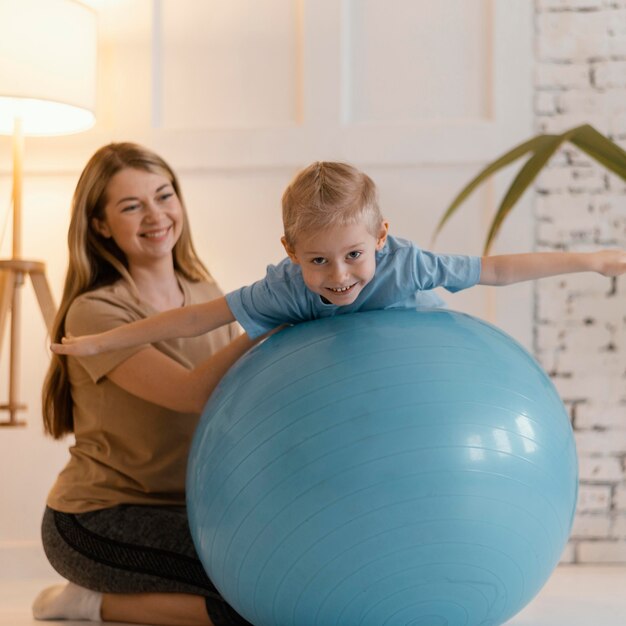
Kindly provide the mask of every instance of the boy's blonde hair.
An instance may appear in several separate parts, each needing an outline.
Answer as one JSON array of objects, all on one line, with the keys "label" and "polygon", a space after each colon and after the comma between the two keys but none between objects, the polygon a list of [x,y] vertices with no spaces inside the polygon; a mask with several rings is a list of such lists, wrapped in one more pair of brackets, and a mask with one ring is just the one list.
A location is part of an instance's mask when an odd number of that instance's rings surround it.
[{"label": "boy's blonde hair", "polygon": [[282,203],[284,234],[286,244],[293,247],[300,236],[304,233],[314,233],[333,226],[342,226],[363,221],[371,234],[376,237],[379,233],[383,220],[378,203],[376,186],[370,177],[349,164],[322,161],[314,163],[298,173],[283,194]]}]

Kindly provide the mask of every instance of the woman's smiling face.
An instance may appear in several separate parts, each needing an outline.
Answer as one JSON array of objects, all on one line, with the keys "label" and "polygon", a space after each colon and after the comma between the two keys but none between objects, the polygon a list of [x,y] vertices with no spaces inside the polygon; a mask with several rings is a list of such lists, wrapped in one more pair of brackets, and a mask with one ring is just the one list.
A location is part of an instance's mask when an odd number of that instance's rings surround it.
[{"label": "woman's smiling face", "polygon": [[183,224],[183,210],[170,180],[162,174],[131,168],[125,168],[112,177],[106,189],[106,200],[103,219],[94,219],[93,225],[99,234],[107,238],[112,238],[127,258],[129,265],[140,264],[171,255],[174,246],[180,235]]}]

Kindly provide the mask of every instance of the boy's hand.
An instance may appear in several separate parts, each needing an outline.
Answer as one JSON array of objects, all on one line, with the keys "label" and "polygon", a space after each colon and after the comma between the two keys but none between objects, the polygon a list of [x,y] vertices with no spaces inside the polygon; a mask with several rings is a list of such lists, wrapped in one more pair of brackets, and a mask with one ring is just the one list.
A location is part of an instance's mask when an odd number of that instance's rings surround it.
[{"label": "boy's hand", "polygon": [[99,340],[99,335],[87,335],[76,337],[69,335],[62,338],[62,343],[52,343],[50,348],[53,353],[62,355],[81,356],[86,356],[98,354],[103,351],[102,347]]},{"label": "boy's hand", "polygon": [[626,273],[626,251],[615,249],[608,249],[592,253],[594,268],[598,273],[608,277],[614,277]]}]

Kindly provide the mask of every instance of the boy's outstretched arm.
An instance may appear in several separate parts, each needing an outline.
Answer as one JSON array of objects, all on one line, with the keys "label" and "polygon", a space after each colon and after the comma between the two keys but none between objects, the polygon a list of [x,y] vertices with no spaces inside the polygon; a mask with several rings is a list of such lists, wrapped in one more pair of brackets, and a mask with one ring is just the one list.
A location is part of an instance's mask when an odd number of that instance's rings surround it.
[{"label": "boy's outstretched arm", "polygon": [[481,276],[478,284],[501,286],[523,281],[570,273],[592,271],[597,272],[605,276],[618,276],[626,272],[626,251],[618,249],[608,249],[595,252],[585,253],[551,252],[488,256],[482,258]]},{"label": "boy's outstretched arm", "polygon": [[236,320],[223,296],[207,302],[169,310],[150,317],[123,325],[102,333],[75,337],[64,337],[62,343],[51,343],[51,349],[53,353],[77,356],[84,356],[156,342],[173,338],[198,336]]}]

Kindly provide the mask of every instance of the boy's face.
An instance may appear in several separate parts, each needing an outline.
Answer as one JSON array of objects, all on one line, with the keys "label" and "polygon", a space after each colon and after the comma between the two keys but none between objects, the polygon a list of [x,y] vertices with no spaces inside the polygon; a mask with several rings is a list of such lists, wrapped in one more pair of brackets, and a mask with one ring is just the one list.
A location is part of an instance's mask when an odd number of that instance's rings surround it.
[{"label": "boy's face", "polygon": [[289,256],[293,262],[301,266],[304,282],[310,290],[326,299],[330,303],[343,307],[354,302],[362,290],[372,279],[375,273],[376,265],[375,252],[384,246],[388,230],[388,222],[382,222],[378,236],[373,236],[362,222],[343,226],[330,228],[300,237],[293,248],[287,244],[283,236],[282,242]]}]

